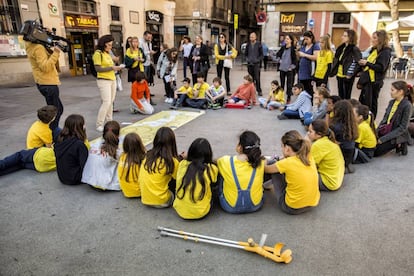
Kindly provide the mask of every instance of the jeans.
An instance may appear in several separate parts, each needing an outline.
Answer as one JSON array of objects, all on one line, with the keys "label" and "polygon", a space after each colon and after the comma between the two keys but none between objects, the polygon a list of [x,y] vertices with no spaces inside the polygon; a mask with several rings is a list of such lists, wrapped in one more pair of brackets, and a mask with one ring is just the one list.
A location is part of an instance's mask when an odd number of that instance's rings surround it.
[{"label": "jeans", "polygon": [[167,98],[173,98],[174,96],[174,89],[171,87],[175,85],[174,84],[173,82],[167,82],[164,77],[162,78],[164,83],[165,94]]},{"label": "jeans", "polygon": [[57,112],[56,117],[54,121],[50,123],[50,129],[53,130],[58,127],[60,118],[63,112],[63,105],[60,99],[59,94],[59,89],[57,85],[43,85],[37,84],[37,87],[39,91],[44,97],[48,105],[52,105],[56,107],[57,108]]},{"label": "jeans", "polygon": [[256,89],[260,97],[262,94],[261,84],[260,81],[260,63],[256,63],[254,64],[248,64],[248,73],[251,75],[256,86]]},{"label": "jeans", "polygon": [[360,95],[359,100],[362,104],[367,105],[373,114],[375,119],[376,118],[378,109],[378,99],[380,90],[383,84],[384,83],[380,83],[370,82],[363,87]]},{"label": "jeans", "polygon": [[113,112],[113,103],[115,99],[116,93],[116,80],[97,79],[97,85],[99,89],[102,103],[99,109],[97,118],[96,127],[104,126],[104,123],[112,120]]},{"label": "jeans", "polygon": [[355,77],[350,78],[350,79],[339,77],[337,77],[338,89],[338,94],[341,98],[342,99],[350,99],[351,97],[352,90]]},{"label": "jeans", "polygon": [[184,78],[188,77],[187,76],[187,67],[189,67],[191,71],[191,67],[190,64],[191,62],[188,57],[184,57],[183,60],[183,70]]},{"label": "jeans", "polygon": [[292,88],[294,83],[295,71],[291,70],[293,71],[286,71],[288,72],[282,71],[280,71],[280,81],[282,89],[285,89],[285,82],[287,86],[286,90],[287,97],[287,101],[290,101],[292,94],[293,96]]},{"label": "jeans", "polygon": [[36,170],[33,161],[33,157],[36,151],[37,151],[37,147],[33,149],[27,150],[22,150],[4,158],[3,160],[0,160],[0,175],[4,175],[17,171],[21,169],[27,169]]},{"label": "jeans", "polygon": [[281,114],[282,114],[290,119],[300,119],[299,111],[289,110],[288,109],[284,110]]},{"label": "jeans", "polygon": [[188,106],[194,108],[202,109],[206,109],[207,105],[207,100],[205,99],[193,99],[187,98],[185,101]]},{"label": "jeans", "polygon": [[312,120],[313,114],[310,112],[306,112],[304,115],[303,120],[304,118],[304,124],[305,126],[309,126],[312,123],[313,119]]},{"label": "jeans", "polygon": [[223,66],[224,62],[220,60],[216,67],[217,71],[217,75],[221,80],[222,76],[222,72],[224,68],[226,86],[226,90],[228,94],[231,90],[230,85],[230,68],[225,67]]},{"label": "jeans", "polygon": [[249,190],[239,191],[239,192],[236,204],[234,207],[228,204],[228,203],[224,196],[223,191],[223,178],[220,176],[218,180],[219,194],[219,202],[221,207],[225,212],[232,213],[248,213],[257,211],[263,206],[264,200],[264,196],[258,205],[254,205],[250,198],[250,192]]},{"label": "jeans", "polygon": [[282,211],[289,214],[294,215],[300,214],[307,211],[311,209],[313,207],[305,207],[296,209],[288,206],[285,201],[287,182],[286,184],[285,176],[279,173],[274,173],[276,174],[272,174],[272,182],[273,184],[277,202]]}]

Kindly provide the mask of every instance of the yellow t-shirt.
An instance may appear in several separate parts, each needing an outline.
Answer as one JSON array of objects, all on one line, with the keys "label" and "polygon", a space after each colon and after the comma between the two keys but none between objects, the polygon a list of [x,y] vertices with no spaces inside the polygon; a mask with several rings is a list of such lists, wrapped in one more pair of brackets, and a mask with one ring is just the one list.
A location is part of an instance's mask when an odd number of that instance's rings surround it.
[{"label": "yellow t-shirt", "polygon": [[292,156],[281,160],[275,163],[280,173],[285,174],[285,177],[287,185],[286,189],[285,202],[289,207],[297,209],[312,206],[318,205],[320,197],[318,182],[318,174],[314,159],[310,157],[311,166],[305,166],[297,156]]},{"label": "yellow t-shirt", "polygon": [[[172,174],[166,174],[166,169],[165,165],[161,164],[162,167],[160,171],[152,174],[145,169],[145,165],[146,159],[144,159],[141,165],[139,173],[138,181],[140,185],[141,193],[141,202],[146,205],[161,205],[169,202],[171,198],[168,188],[169,183],[172,178],[176,179],[179,161],[174,158],[174,170]],[[156,167],[158,167],[162,159],[158,159]]]},{"label": "yellow t-shirt", "polygon": [[325,186],[330,190],[336,190],[340,188],[343,181],[345,168],[343,155],[339,145],[330,141],[328,137],[324,136],[313,143],[311,149],[311,154],[316,164],[319,173]]},{"label": "yellow t-shirt", "polygon": [[359,144],[359,148],[367,148],[371,149],[376,147],[377,145],[377,140],[375,134],[367,121],[362,121],[358,126],[358,138],[354,141]]},{"label": "yellow t-shirt", "polygon": [[398,108],[398,107],[400,103],[400,101],[396,100],[395,100],[391,109],[389,115],[387,119],[387,124],[389,124],[390,123],[393,116]]},{"label": "yellow t-shirt", "polygon": [[[192,90],[188,95],[189,98],[205,98],[206,91],[208,91],[209,87],[208,83],[205,82],[201,85],[198,83],[195,84]],[[195,89],[199,91],[197,97],[194,96]]]},{"label": "yellow t-shirt", "polygon": [[53,140],[52,133],[51,129],[49,128],[49,124],[45,124],[39,120],[35,122],[34,122],[30,128],[29,129],[27,135],[26,146],[27,144],[27,149],[30,149],[42,147],[46,145],[47,144],[52,144]]},{"label": "yellow t-shirt", "polygon": [[[223,178],[223,193],[226,200],[230,206],[235,207],[237,200],[238,196],[238,192],[236,184],[233,175],[230,162],[230,156],[223,156],[217,160],[219,172]],[[263,196],[263,189],[264,163],[263,159],[261,163],[256,169],[256,175],[250,190],[250,195],[252,203],[255,205],[259,204],[262,200]],[[248,161],[243,161],[239,160],[236,156],[233,157],[235,169],[240,185],[241,189],[245,190],[248,186],[253,170],[253,169]]]},{"label": "yellow t-shirt", "polygon": [[192,88],[191,86],[185,87],[186,86],[182,86],[177,90],[179,94],[185,94],[189,95],[191,94],[192,96]]},{"label": "yellow t-shirt", "polygon": [[56,169],[56,163],[55,154],[53,148],[43,147],[39,147],[41,148],[37,149],[33,157],[33,161],[36,171],[41,172],[46,172],[51,171]]},{"label": "yellow t-shirt", "polygon": [[[93,59],[94,65],[100,65],[102,68],[111,67],[114,65],[112,58],[110,54],[104,51],[102,51],[96,50],[93,56]],[[112,71],[102,72],[97,72],[97,77],[98,79],[102,79],[115,80],[116,79],[114,70],[110,70]]]},{"label": "yellow t-shirt", "polygon": [[333,63],[333,52],[328,50],[329,51],[324,51],[323,56],[321,55],[322,53],[322,51],[319,52],[317,59],[317,65],[316,67],[314,76],[319,79],[323,79],[328,69],[328,65]]},{"label": "yellow t-shirt", "polygon": [[[119,160],[118,167],[118,175],[119,179],[120,187],[125,197],[129,198],[132,197],[139,197],[141,196],[141,192],[140,187],[138,181],[139,169],[140,169],[139,165],[135,164],[130,168],[129,175],[127,175],[128,166],[126,162],[126,154],[122,153]],[[127,176],[128,176],[129,183],[127,180]],[[135,175],[135,180],[134,178]]]},{"label": "yellow t-shirt", "polygon": [[[132,48],[128,48],[126,51],[126,55],[131,58],[133,59],[138,58],[144,59],[143,55],[140,49],[139,48],[135,51],[132,51]],[[132,68],[136,68],[139,64],[139,70],[142,72],[144,72],[144,67],[143,62],[135,61],[134,62],[131,67]]]},{"label": "yellow t-shirt", "polygon": [[[204,197],[200,200],[198,199],[202,189],[200,182],[197,180],[196,186],[194,192],[194,198],[195,202],[191,201],[190,189],[188,185],[187,189],[183,198],[182,196],[184,192],[182,189],[179,191],[185,172],[186,174],[188,166],[192,163],[186,160],[180,162],[177,173],[176,196],[174,201],[173,206],[179,216],[185,219],[196,219],[204,217],[210,211],[212,194],[211,191],[211,183],[215,183],[217,181],[218,169],[216,165],[212,164],[208,165],[210,169],[211,182],[208,174],[206,169],[204,173],[205,188],[205,192]],[[183,199],[178,198],[179,196]]]},{"label": "yellow t-shirt", "polygon": [[281,88],[280,90],[272,91],[272,89],[269,93],[269,97],[270,97],[272,101],[276,101],[282,103],[280,104],[284,104],[285,102],[284,96],[284,92]]}]

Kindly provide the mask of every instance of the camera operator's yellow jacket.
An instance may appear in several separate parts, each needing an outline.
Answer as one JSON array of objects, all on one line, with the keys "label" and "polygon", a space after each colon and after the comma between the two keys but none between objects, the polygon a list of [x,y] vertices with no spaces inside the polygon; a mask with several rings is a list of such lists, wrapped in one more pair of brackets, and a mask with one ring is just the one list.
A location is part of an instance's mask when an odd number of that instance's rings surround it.
[{"label": "camera operator's yellow jacket", "polygon": [[59,52],[55,51],[51,52],[44,47],[43,45],[29,42],[30,41],[25,41],[26,52],[32,67],[32,71],[34,79],[37,84],[44,85],[59,85],[60,83],[58,72],[59,68],[59,64],[58,62],[59,56]]}]

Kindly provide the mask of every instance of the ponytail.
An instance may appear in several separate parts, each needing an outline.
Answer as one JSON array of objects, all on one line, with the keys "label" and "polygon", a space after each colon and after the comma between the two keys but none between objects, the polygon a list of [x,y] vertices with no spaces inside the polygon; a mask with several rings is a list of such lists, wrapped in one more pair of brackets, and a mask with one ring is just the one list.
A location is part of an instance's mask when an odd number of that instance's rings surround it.
[{"label": "ponytail", "polygon": [[240,136],[239,140],[239,144],[242,148],[243,153],[248,157],[248,161],[253,168],[257,168],[260,164],[261,162],[264,158],[261,151],[260,146],[260,139],[257,135],[257,134],[251,131],[244,131]]},{"label": "ponytail", "polygon": [[333,131],[329,128],[327,123],[326,120],[321,119],[317,119],[319,120],[316,120],[311,123],[312,127],[316,134],[317,134],[323,137],[325,136],[334,143],[337,143],[334,131]]},{"label": "ponytail", "polygon": [[398,90],[403,90],[404,92],[404,97],[408,97],[407,98],[413,105],[414,101],[414,92],[412,84],[408,83],[404,81],[397,81],[392,83],[392,86]]},{"label": "ponytail", "polygon": [[103,136],[104,142],[101,148],[102,150],[115,159],[117,159],[117,152],[119,141],[120,126],[118,122],[114,121],[110,121],[105,124],[103,132]]},{"label": "ponytail", "polygon": [[292,130],[285,133],[282,138],[282,144],[286,146],[286,145],[291,147],[292,149],[296,154],[296,155],[301,161],[304,165],[309,166],[310,166],[310,161],[309,157],[310,153],[311,145],[309,141],[301,136],[298,131],[294,130]]}]

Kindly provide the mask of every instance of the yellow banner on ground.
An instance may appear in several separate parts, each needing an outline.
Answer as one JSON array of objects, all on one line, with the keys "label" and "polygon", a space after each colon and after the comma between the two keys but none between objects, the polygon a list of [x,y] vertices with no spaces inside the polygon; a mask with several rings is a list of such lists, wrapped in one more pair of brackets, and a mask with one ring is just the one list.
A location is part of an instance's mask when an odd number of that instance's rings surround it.
[{"label": "yellow banner on ground", "polygon": [[[137,133],[141,138],[145,146],[146,146],[152,143],[156,133],[159,128],[164,127],[169,127],[174,130],[206,113],[203,111],[178,111],[174,110],[172,111],[162,111],[137,122],[133,123],[125,122],[121,122],[121,126],[124,125],[128,125],[128,126],[121,128],[120,147],[122,146],[123,137],[127,134],[133,132]],[[92,140],[91,144],[99,143],[102,141],[102,137]]]}]

